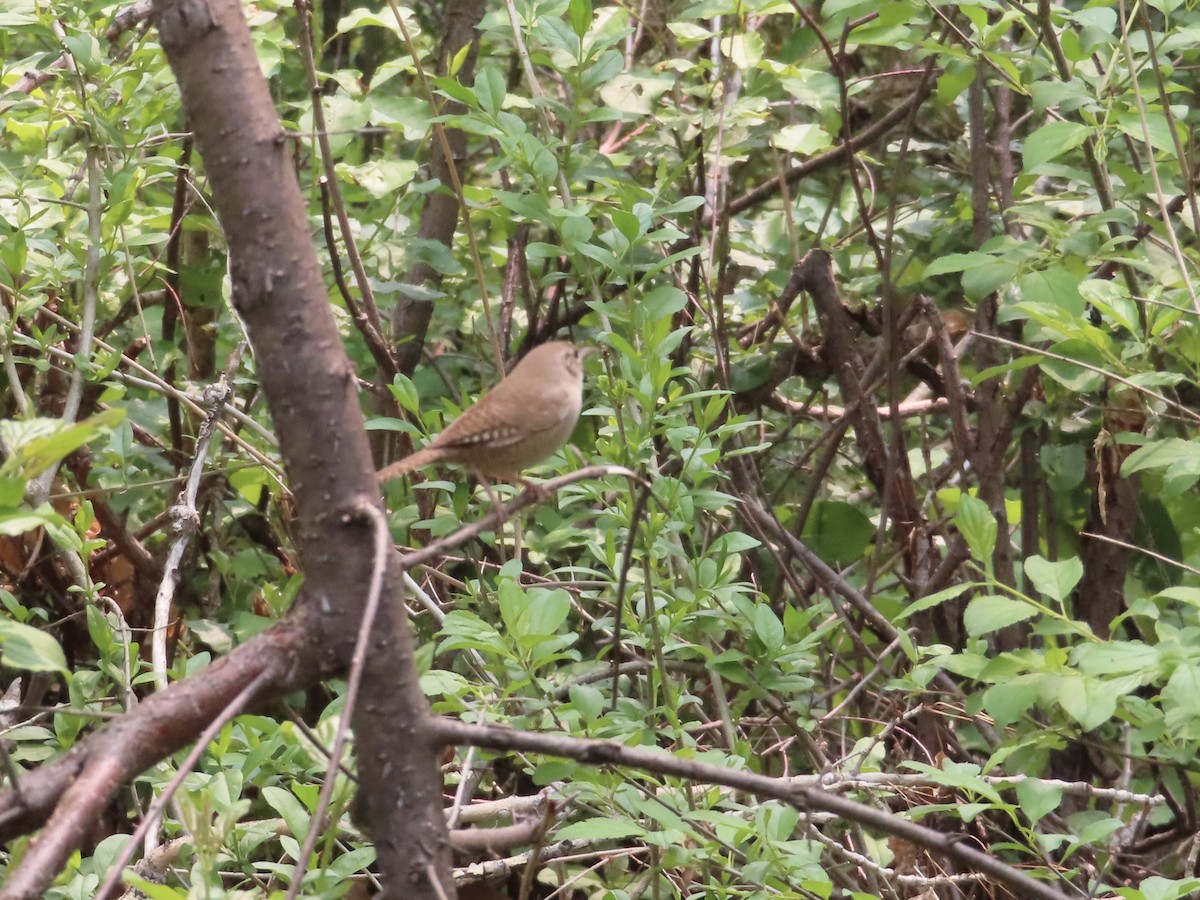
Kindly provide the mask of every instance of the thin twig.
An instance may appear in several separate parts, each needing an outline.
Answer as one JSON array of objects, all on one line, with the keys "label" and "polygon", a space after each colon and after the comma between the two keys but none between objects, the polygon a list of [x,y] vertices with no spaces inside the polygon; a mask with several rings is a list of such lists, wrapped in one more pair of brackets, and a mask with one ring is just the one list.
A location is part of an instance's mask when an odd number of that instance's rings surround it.
[{"label": "thin twig", "polygon": [[202,733],[170,782],[145,813],[139,825],[111,865],[106,879],[94,896],[94,900],[107,900],[109,895],[121,881],[123,870],[132,858],[136,848],[151,824],[156,821],[221,729],[240,713],[254,698],[262,687],[275,680],[278,674],[268,669],[262,672],[239,693],[230,702]]},{"label": "thin twig", "polygon": [[167,637],[171,605],[178,581],[179,567],[193,534],[199,525],[199,515],[196,506],[205,462],[218,419],[231,390],[229,383],[237,367],[246,344],[242,343],[233,352],[225,371],[217,383],[205,390],[209,410],[198,432],[193,460],[185,485],[176,503],[170,508],[171,528],[176,537],[169,551],[154,604],[154,620],[151,644],[153,673],[157,690],[163,690],[168,686],[167,667]]},{"label": "thin twig", "polygon": [[[373,290],[352,232],[352,227],[340,189],[323,109],[319,93],[319,82],[315,65],[312,36],[312,6],[306,2],[296,2],[300,32],[299,46],[301,59],[306,72],[312,96],[313,123],[329,192],[338,221],[345,250],[355,276],[356,284],[362,296],[365,315],[375,332],[379,335],[383,330]],[[393,359],[390,371],[396,371]]]},{"label": "thin twig", "polygon": [[615,601],[614,624],[611,652],[612,696],[611,711],[616,711],[619,694],[619,679],[621,672],[620,648],[624,606],[628,580],[628,574],[632,563],[634,544],[639,526],[652,490],[646,484],[638,493],[631,512],[630,524],[623,555],[623,559],[619,577]]},{"label": "thin twig", "polygon": [[[486,283],[482,258],[477,237],[473,228],[462,185],[449,141],[442,123],[435,120],[432,125],[433,135],[444,158],[446,169],[462,215],[464,233],[467,237],[478,288],[498,371],[504,372],[504,362]],[[401,11],[395,0],[387,0],[414,65],[418,83],[431,111],[435,116],[439,114],[440,108],[420,60],[420,56],[410,34]]]},{"label": "thin twig", "polygon": [[[317,806],[310,820],[311,824],[304,838],[286,900],[295,900],[299,895],[309,858],[313,851],[332,797],[337,771],[348,740],[351,720],[361,683],[369,645],[382,594],[384,576],[387,566],[387,555],[392,549],[386,516],[376,507],[364,501],[352,513],[366,519],[373,528],[373,558],[369,586],[349,672],[343,706],[330,756],[328,771],[322,786]],[[431,884],[440,885],[439,878],[430,878]]]}]

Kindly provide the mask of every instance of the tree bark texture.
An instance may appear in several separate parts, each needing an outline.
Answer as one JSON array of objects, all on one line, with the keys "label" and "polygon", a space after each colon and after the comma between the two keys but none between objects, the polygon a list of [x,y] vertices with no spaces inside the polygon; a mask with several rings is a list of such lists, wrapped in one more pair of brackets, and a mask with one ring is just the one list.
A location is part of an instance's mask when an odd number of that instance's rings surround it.
[{"label": "tree bark texture", "polygon": [[[297,549],[306,580],[304,613],[324,668],[344,668],[351,657],[373,563],[371,527],[357,509],[380,502],[352,368],[344,352],[312,245],[305,207],[293,167],[290,139],[283,131],[238,0],[164,0],[155,4],[160,34],[210,179],[214,202],[229,245],[233,304],[244,320],[256,353],[257,372],[272,416],[295,499]],[[412,644],[399,591],[399,568],[391,564],[365,664],[362,692],[353,720],[358,740],[360,787],[384,882],[392,896],[435,898],[454,895],[435,747],[422,735],[429,715],[412,662]]]}]

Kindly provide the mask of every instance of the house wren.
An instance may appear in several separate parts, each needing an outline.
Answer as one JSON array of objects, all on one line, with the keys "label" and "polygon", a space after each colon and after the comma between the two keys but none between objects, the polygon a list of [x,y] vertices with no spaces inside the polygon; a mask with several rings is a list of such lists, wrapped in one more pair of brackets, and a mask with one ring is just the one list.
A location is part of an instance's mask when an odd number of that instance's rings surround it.
[{"label": "house wren", "polygon": [[549,456],[568,439],[578,419],[582,406],[583,358],[594,348],[580,348],[569,342],[550,342],[534,348],[507,376],[422,449],[378,471],[377,478],[382,483],[434,462],[444,461],[459,464],[483,476],[499,478],[513,475]]}]

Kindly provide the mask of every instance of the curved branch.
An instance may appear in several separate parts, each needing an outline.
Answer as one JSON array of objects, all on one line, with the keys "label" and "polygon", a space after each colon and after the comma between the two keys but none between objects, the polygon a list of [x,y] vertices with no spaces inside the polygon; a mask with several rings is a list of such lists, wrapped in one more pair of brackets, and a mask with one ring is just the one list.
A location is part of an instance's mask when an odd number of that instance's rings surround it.
[{"label": "curved branch", "polygon": [[[783,174],[745,193],[731,201],[722,211],[722,215],[733,216],[745,211],[772,197],[780,191],[784,184],[790,186],[823,169],[841,164],[846,157],[872,144],[887,134],[891,129],[904,120],[929,97],[935,86],[935,79],[924,77],[916,90],[879,119],[856,134],[849,140],[825,152],[812,157],[793,167]],[[702,224],[705,229],[712,226],[712,214],[705,214]]]},{"label": "curved branch", "polygon": [[663,775],[731,787],[760,797],[779,800],[802,810],[828,812],[840,818],[900,838],[969,869],[983,874],[1028,900],[1067,900],[1080,894],[1069,895],[1027,875],[1017,869],[958,840],[955,835],[938,832],[892,814],[816,788],[798,787],[788,781],[677,757],[666,752],[622,745],[614,741],[572,738],[562,735],[523,732],[499,726],[469,724],[440,717],[433,722],[433,733],[445,744],[469,745],[504,751],[519,750],[573,759],[590,764],[627,766]]},{"label": "curved branch", "polygon": [[0,844],[47,824],[45,831],[36,843],[37,853],[28,852],[0,891],[0,900],[35,900],[42,896],[84,835],[121,786],[162,759],[190,743],[251,683],[274,672],[270,685],[257,697],[259,705],[289,694],[297,685],[318,678],[316,648],[308,638],[302,615],[275,626],[209,666],[202,674],[176,683],[151,696],[58,759],[22,776],[20,794],[8,789],[0,794]]}]

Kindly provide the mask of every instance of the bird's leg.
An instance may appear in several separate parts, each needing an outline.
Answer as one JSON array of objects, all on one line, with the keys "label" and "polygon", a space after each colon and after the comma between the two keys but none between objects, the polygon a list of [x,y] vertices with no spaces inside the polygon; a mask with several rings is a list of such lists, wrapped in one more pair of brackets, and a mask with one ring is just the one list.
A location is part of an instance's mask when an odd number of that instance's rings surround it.
[{"label": "bird's leg", "polygon": [[[499,509],[502,502],[495,490],[489,478],[476,470],[474,474],[487,495],[491,504],[494,509]],[[503,535],[504,521],[498,522],[496,546],[502,564],[507,561],[503,546],[502,539]]]}]

